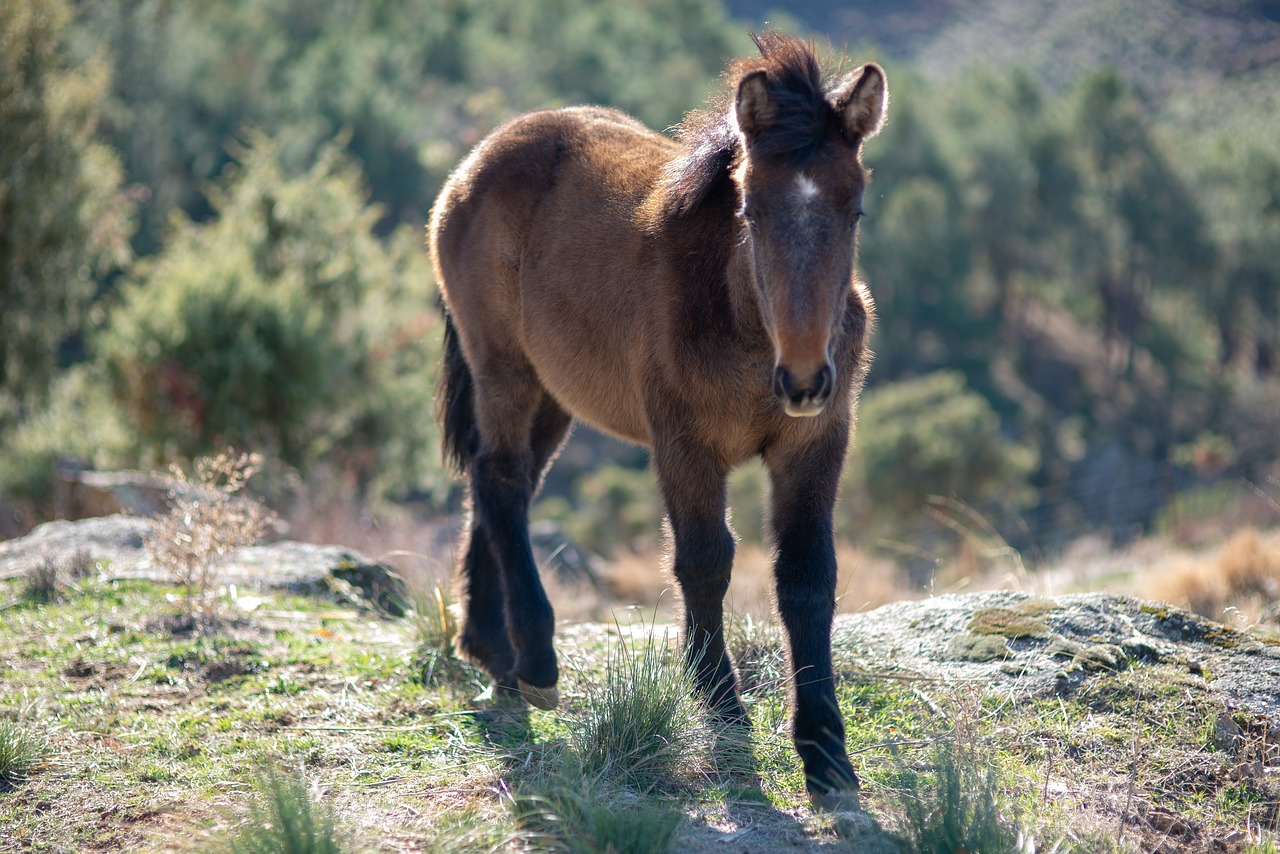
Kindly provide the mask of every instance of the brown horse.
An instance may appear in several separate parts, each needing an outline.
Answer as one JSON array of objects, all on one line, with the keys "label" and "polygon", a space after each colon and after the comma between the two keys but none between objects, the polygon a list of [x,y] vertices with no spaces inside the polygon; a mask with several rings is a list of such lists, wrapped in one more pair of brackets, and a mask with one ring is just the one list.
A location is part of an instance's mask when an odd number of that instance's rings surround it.
[{"label": "brown horse", "polygon": [[449,178],[435,205],[428,238],[446,305],[445,363],[439,402],[447,452],[470,480],[470,535],[459,568],[467,606],[457,645],[505,687],[544,709],[558,703],[553,613],[538,576],[526,529],[529,504],[576,418],[650,449],[674,538],[674,573],[681,589],[686,650],[697,686],[721,718],[747,720],[723,638],[723,599],[729,583],[735,540],[726,522],[726,478],[732,467],[762,456],[771,482],[770,529],[775,550],[776,607],[786,630],[792,681],[792,731],[812,795],[823,801],[857,789],[834,691],[830,641],[836,578],[832,517],[837,488],[866,367],[873,304],[854,274],[855,233],[868,174],[860,162],[860,145],[881,128],[889,101],[884,72],[872,63],[827,81],[810,45],[772,32],[755,38],[761,56],[731,63],[727,98],[686,118],[674,141],[613,110],[584,106],[516,117],[483,140]]}]

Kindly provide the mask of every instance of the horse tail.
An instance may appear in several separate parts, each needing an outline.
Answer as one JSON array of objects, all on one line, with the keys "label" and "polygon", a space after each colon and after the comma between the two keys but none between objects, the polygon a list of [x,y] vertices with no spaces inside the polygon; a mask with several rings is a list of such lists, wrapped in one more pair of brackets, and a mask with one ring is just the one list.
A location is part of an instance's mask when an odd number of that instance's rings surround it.
[{"label": "horse tail", "polygon": [[445,324],[443,347],[443,365],[437,388],[436,401],[437,417],[443,429],[443,442],[442,451],[445,463],[461,474],[467,473],[476,449],[477,440],[474,406],[474,380],[462,350],[456,328],[448,311],[442,306]]}]

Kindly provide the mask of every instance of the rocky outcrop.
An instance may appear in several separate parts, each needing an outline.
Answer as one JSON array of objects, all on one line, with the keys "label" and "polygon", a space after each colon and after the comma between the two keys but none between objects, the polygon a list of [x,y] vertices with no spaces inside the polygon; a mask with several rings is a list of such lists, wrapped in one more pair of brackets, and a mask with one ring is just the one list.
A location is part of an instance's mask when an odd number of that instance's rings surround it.
[{"label": "rocky outcrop", "polygon": [[[862,613],[837,616],[833,644],[837,658],[856,670],[873,662],[877,671],[986,686],[997,685],[1015,694],[1036,695],[1071,692],[1093,673],[1150,663],[1173,665],[1199,676],[1228,706],[1271,721],[1280,721],[1280,633],[1263,629],[1242,631],[1165,604],[1103,593],[1043,597],[1011,592],[987,592],[900,602]],[[402,583],[389,567],[348,548],[288,541],[239,549],[231,555],[217,575],[221,584],[325,594],[374,605],[393,614],[402,610]],[[18,575],[41,562],[93,564],[106,577],[166,578],[148,557],[143,541],[155,523],[146,518],[118,515],[71,522],[61,521],[44,524],[24,537],[0,543],[0,578]],[[572,554],[578,576],[592,577],[589,559]],[[548,550],[563,555],[571,550],[560,543]]]},{"label": "rocky outcrop", "polygon": [[[274,589],[307,594],[322,593],[375,606],[395,615],[403,612],[402,582],[388,566],[352,550],[337,546],[284,541],[240,549],[230,554],[217,573],[218,583],[251,589]],[[153,564],[145,548],[145,539],[156,523],[151,519],[122,515],[117,515],[74,521],[57,521],[43,524],[24,537],[0,543],[0,578],[16,576],[41,563],[94,565],[98,573],[109,578],[146,578],[167,581],[165,572]]]},{"label": "rocky outcrop", "polygon": [[876,668],[948,681],[1001,686],[1016,695],[1072,692],[1092,673],[1146,663],[1161,663],[1182,667],[1205,680],[1207,687],[1231,707],[1271,721],[1280,721],[1280,633],[1263,630],[1241,631],[1167,604],[1102,593],[1077,594],[1046,598],[1011,592],[988,592],[895,603],[864,613],[837,617],[834,644],[838,656],[878,663]]}]

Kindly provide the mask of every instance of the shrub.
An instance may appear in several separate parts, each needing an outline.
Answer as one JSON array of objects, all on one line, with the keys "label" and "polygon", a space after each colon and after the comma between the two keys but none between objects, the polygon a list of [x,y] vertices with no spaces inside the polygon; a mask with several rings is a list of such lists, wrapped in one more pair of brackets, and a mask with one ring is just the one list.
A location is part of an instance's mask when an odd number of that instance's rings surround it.
[{"label": "shrub", "polygon": [[256,543],[266,528],[268,518],[258,503],[237,496],[261,463],[261,457],[245,454],[235,455],[228,451],[201,459],[196,462],[197,480],[193,482],[179,470],[175,469],[170,493],[171,507],[146,536],[145,547],[155,565],[168,572],[172,580],[185,588],[187,616],[192,623],[208,606],[208,593],[222,564],[234,550]]},{"label": "shrub", "polygon": [[117,154],[97,140],[98,113],[107,97],[110,76],[101,59],[77,64],[65,55],[66,30],[73,11],[67,0],[8,0],[0,5],[0,153],[0,312],[4,324],[0,341],[0,429],[32,405],[43,405],[58,364],[60,343],[80,328],[102,277],[128,262],[134,203],[121,190],[123,176]]},{"label": "shrub", "polygon": [[209,193],[217,217],[205,224],[179,220],[163,250],[131,272],[96,344],[115,393],[137,431],[138,456],[148,464],[184,461],[228,445],[251,447],[307,472],[322,466],[337,473],[361,492],[394,492],[444,483],[430,417],[431,371],[438,358],[438,321],[428,260],[417,239],[402,229],[383,242],[373,233],[381,210],[365,203],[359,170],[336,146],[329,146],[306,173],[289,176],[281,166],[280,146],[259,134],[250,134],[235,163]]},{"label": "shrub", "polygon": [[123,292],[124,302],[102,344],[115,389],[135,425],[146,457],[193,459],[219,443],[250,444],[271,450],[293,465],[303,464],[322,427],[317,415],[339,403],[332,373],[342,357],[330,341],[321,316],[299,287],[272,287],[254,268],[249,247],[235,244],[210,256],[171,250],[163,260],[163,286],[129,287]]},{"label": "shrub", "polygon": [[984,397],[968,389],[960,372],[940,371],[917,378],[877,387],[864,394],[860,408],[856,450],[851,460],[847,494],[852,502],[863,502],[871,518],[889,531],[910,530],[932,495],[949,496],[980,507],[994,503],[1017,507],[1027,505],[1034,496],[1029,479],[1036,466],[1036,453],[1029,447],[1002,434],[998,416]]}]

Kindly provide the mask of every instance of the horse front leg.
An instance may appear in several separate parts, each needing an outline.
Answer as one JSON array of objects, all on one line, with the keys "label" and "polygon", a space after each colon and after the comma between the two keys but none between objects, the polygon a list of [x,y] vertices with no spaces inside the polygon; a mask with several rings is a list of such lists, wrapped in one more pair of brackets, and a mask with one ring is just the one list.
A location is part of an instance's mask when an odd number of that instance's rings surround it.
[{"label": "horse front leg", "polygon": [[674,543],[673,570],[680,589],[684,621],[683,636],[686,661],[697,689],[717,716],[726,721],[745,722],[748,718],[740,698],[735,674],[724,643],[723,600],[729,585],[735,547],[734,538],[725,521],[727,474],[705,448],[658,448],[653,458],[665,500]]},{"label": "horse front leg", "polygon": [[805,771],[808,791],[815,803],[821,806],[844,806],[851,799],[856,803],[858,780],[846,753],[844,724],[836,699],[831,650],[831,635],[835,604],[836,566],[833,532],[833,512],[848,431],[836,431],[818,447],[764,455],[771,482],[770,526],[776,551],[775,576],[777,607],[787,636],[792,688],[792,736]]}]

